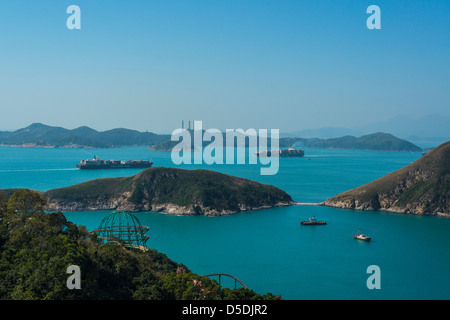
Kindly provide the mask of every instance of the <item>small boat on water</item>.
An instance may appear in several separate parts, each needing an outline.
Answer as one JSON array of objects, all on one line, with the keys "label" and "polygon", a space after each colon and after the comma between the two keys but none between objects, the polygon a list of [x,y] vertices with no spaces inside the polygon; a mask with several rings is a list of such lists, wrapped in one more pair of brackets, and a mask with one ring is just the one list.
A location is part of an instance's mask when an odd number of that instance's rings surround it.
[{"label": "small boat on water", "polygon": [[362,233],[360,233],[360,229],[359,228],[357,234],[354,235],[354,239],[365,241],[371,241],[372,238]]},{"label": "small boat on water", "polygon": [[324,221],[319,221],[313,216],[311,219],[310,217],[308,221],[301,221],[301,225],[324,225],[328,224]]}]

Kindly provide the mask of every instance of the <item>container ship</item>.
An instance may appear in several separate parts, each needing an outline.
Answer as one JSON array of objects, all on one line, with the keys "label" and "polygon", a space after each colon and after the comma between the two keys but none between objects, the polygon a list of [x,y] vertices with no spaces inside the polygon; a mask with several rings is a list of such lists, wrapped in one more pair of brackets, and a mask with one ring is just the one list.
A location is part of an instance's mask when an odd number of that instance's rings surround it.
[{"label": "container ship", "polygon": [[134,168],[150,168],[153,164],[153,162],[145,160],[101,160],[95,155],[93,159],[81,160],[79,164],[76,165],[77,168],[82,169],[113,169]]},{"label": "container ship", "polygon": [[276,154],[280,157],[300,157],[304,156],[304,151],[299,149],[290,148],[288,149],[271,150],[263,151],[259,151],[255,154],[259,157],[269,157],[273,154],[272,153]]}]

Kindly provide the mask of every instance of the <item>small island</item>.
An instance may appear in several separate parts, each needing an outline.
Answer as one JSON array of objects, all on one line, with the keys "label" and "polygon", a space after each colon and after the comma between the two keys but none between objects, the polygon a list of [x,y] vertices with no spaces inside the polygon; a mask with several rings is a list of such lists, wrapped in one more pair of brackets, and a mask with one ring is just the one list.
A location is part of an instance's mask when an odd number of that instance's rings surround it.
[{"label": "small island", "polygon": [[403,168],[386,175],[381,178],[364,185],[340,194],[328,199],[323,203],[326,206],[351,209],[368,210],[382,210],[403,213],[426,215],[435,215],[450,218],[450,141],[440,145],[409,165]]},{"label": "small island", "polygon": [[47,200],[47,210],[65,212],[80,211],[115,210],[134,212],[143,211],[161,212],[178,215],[197,215],[218,216],[260,209],[292,205],[294,202],[288,194],[279,188],[250,180],[203,169],[190,170],[162,167],[153,167],[145,170],[136,175],[128,177],[96,179],[68,187],[50,190],[41,193]]},{"label": "small island", "polygon": [[301,145],[303,147],[311,148],[334,149],[364,150],[381,151],[412,152],[422,152],[421,148],[410,142],[396,137],[388,133],[379,132],[371,134],[358,137],[350,136],[345,136],[337,138],[322,139],[318,138],[280,138],[280,146],[285,147],[289,147],[297,145]]}]

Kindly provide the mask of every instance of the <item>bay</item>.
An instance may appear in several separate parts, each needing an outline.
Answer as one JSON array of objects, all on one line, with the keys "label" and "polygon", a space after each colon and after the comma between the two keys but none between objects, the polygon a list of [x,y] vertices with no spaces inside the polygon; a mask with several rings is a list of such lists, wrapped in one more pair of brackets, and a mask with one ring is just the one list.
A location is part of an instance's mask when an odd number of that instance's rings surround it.
[{"label": "bay", "polygon": [[[178,216],[146,212],[136,214],[143,224],[150,227],[148,245],[167,255],[170,259],[184,264],[197,274],[224,273],[233,274],[250,288],[260,293],[270,292],[286,299],[450,299],[450,275],[445,271],[450,262],[450,244],[447,239],[450,229],[450,220],[434,217],[405,215],[383,212],[366,212],[314,206],[293,206],[244,213],[224,217]],[[296,202],[320,202],[334,195],[371,181],[408,164],[420,157],[420,153],[317,149],[305,149],[305,158],[281,158],[279,173],[273,176],[261,176],[259,165],[183,165],[178,167],[189,169],[209,169],[274,185],[288,192]],[[132,169],[116,170],[79,170],[74,167],[80,160],[97,156],[104,159],[143,159],[155,161],[155,166],[174,167],[169,152],[149,150],[145,148],[100,149],[68,149],[0,147],[0,188],[28,188],[41,191],[71,185],[96,178],[130,176],[141,171]],[[69,220],[94,230],[109,211],[64,213]],[[381,289],[369,290],[365,284],[369,275],[366,271],[369,265],[378,265],[381,271]],[[313,216],[328,222],[326,226],[304,227],[299,222]],[[358,228],[373,236],[373,241],[368,243],[354,240],[352,236]],[[234,288],[234,283],[223,283]]]}]

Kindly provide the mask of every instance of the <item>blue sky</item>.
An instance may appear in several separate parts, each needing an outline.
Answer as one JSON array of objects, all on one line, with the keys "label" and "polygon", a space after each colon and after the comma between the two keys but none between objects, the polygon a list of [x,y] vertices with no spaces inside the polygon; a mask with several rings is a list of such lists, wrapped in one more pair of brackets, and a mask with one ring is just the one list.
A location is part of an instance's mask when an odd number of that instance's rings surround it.
[{"label": "blue sky", "polygon": [[[159,132],[172,132],[183,120],[203,120],[204,128],[279,128],[282,132],[330,126],[349,127],[388,119],[403,113],[416,118],[432,113],[450,116],[450,1],[398,1],[270,0],[164,0],[152,1],[48,0],[32,1],[0,1],[0,106],[3,115],[0,119],[0,129],[17,129],[35,122],[72,128],[84,125],[100,130],[122,127]],[[381,8],[381,30],[370,30],[366,28],[367,6],[375,4]],[[81,8],[81,30],[67,30],[67,7],[73,3]]]}]

